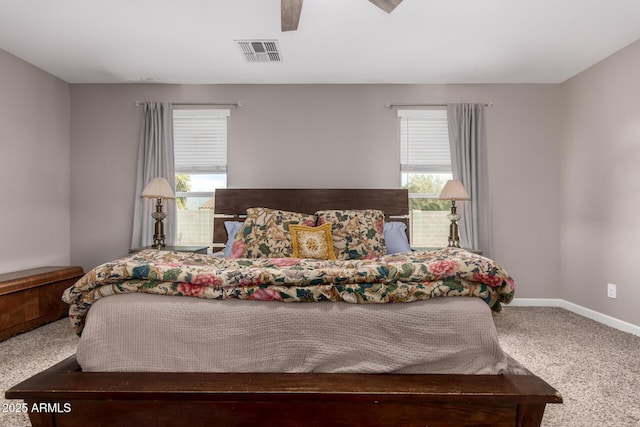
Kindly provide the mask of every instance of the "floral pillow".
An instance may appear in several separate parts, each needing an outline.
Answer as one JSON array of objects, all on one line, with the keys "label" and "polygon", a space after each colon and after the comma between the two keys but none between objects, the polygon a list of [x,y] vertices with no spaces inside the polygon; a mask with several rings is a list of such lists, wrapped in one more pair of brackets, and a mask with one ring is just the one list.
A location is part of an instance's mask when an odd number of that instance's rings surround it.
[{"label": "floral pillow", "polygon": [[318,226],[327,223],[332,223],[332,232],[334,251],[337,259],[352,259],[375,258],[386,254],[384,235],[384,213],[379,210],[327,210],[316,212]]},{"label": "floral pillow", "polygon": [[293,251],[291,237],[289,230],[289,225],[302,225],[311,226],[315,225],[316,217],[312,215],[264,208],[248,208],[247,217],[242,226],[235,235],[230,258],[271,258],[292,257]]},{"label": "floral pillow", "polygon": [[332,225],[327,223],[317,227],[310,227],[299,225],[290,225],[289,228],[292,238],[293,252],[293,258],[317,259],[330,260],[335,260],[332,235]]}]

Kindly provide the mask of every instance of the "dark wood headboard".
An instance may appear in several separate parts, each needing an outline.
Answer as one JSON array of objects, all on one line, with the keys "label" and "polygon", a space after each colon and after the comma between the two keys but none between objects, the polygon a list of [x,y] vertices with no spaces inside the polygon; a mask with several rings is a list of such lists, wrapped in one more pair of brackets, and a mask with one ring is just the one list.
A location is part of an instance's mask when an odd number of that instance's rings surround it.
[{"label": "dark wood headboard", "polygon": [[404,222],[407,226],[407,234],[411,235],[408,231],[409,224],[408,189],[218,189],[215,193],[215,210],[213,242],[215,246],[226,243],[227,237],[226,230],[224,226],[224,221],[243,221],[247,208],[260,207],[312,214],[319,210],[342,209],[378,209],[384,211],[385,215],[388,220]]}]

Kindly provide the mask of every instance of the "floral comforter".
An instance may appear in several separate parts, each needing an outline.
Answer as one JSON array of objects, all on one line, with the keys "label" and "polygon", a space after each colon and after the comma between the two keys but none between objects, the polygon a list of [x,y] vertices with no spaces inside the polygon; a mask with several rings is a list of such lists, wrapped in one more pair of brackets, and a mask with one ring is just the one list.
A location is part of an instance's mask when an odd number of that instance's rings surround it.
[{"label": "floral comforter", "polygon": [[509,303],[514,297],[515,283],[506,271],[493,260],[460,249],[446,248],[440,250],[389,255],[369,260],[330,261],[288,258],[224,259],[208,255],[150,250],[139,252],[128,257],[98,266],[86,274],[75,284],[64,292],[63,300],[70,305],[69,317],[78,335],[82,332],[86,315],[94,301],[106,296],[134,292],[195,297],[221,300],[231,298],[292,302],[345,301],[351,303],[378,303],[407,302],[444,296],[473,296],[482,298],[495,311],[501,311],[501,303]]}]

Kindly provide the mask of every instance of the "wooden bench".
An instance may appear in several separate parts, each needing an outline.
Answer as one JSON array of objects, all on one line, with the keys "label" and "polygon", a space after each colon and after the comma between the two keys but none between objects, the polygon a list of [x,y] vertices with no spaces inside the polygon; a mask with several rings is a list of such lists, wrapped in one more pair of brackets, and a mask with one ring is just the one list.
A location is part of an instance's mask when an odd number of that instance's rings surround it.
[{"label": "wooden bench", "polygon": [[558,392],[541,379],[533,375],[374,374],[262,373],[81,372],[75,356],[71,357],[5,391],[7,399],[23,399],[30,411],[29,416],[34,427],[123,426],[155,426],[190,427],[200,425],[225,426],[293,426],[316,427],[332,426],[349,427],[376,426],[435,427],[470,426],[501,427],[540,427],[546,403],[562,403],[562,398]]},{"label": "wooden bench", "polygon": [[0,341],[4,340],[19,333],[27,331],[52,321],[57,320],[67,315],[69,306],[61,300],[64,290],[74,284],[84,274],[82,267],[49,266],[8,273],[0,274]]}]

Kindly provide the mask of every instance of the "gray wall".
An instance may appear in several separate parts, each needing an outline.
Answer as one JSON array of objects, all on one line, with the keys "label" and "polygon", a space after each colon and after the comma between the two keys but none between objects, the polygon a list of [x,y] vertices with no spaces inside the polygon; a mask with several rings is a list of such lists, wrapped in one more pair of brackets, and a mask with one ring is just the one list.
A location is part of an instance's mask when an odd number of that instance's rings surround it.
[{"label": "gray wall", "polygon": [[87,269],[127,253],[132,225],[136,157],[141,113],[135,101],[206,102],[242,102],[242,108],[232,111],[229,123],[229,167],[228,186],[233,187],[329,187],[396,188],[400,186],[398,120],[395,112],[384,107],[386,103],[492,102],[496,105],[487,111],[488,142],[493,225],[493,255],[519,282],[518,297],[560,298],[559,223],[557,208],[560,201],[559,173],[561,116],[560,85],[157,85],[71,85],[71,224],[71,259]]},{"label": "gray wall", "polygon": [[[563,141],[561,161],[562,203],[558,211],[561,217],[562,297],[569,301],[640,326],[640,283],[635,273],[640,253],[640,224],[636,217],[640,204],[640,42],[637,42],[562,84],[563,104]],[[617,299],[607,298],[606,283],[617,284]]]},{"label": "gray wall", "polygon": [[68,265],[70,260],[70,191],[69,184],[70,162],[70,90],[66,83],[0,49],[0,183],[0,273],[49,265]]}]

